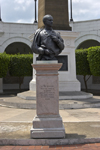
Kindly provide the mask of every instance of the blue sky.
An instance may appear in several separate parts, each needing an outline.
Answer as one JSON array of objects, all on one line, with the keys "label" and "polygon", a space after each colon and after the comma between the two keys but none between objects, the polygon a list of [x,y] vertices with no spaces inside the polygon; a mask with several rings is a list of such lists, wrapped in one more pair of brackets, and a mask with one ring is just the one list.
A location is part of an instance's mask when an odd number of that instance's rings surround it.
[{"label": "blue sky", "polygon": [[[2,20],[5,22],[10,22],[27,23],[33,23],[34,21],[34,0],[0,0],[1,8],[1,12]],[[100,19],[100,0],[72,0],[73,2],[73,17],[74,21],[90,20],[95,19]],[[70,14],[70,6],[69,8],[69,16]],[[69,1],[70,3],[70,0]]]}]

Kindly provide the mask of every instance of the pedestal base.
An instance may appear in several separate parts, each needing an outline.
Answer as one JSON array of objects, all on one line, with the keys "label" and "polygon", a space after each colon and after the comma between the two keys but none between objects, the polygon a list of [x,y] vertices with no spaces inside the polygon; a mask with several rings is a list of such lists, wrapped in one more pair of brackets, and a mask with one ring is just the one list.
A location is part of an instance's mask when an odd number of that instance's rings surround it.
[{"label": "pedestal base", "polygon": [[31,138],[64,138],[65,136],[65,130],[63,124],[62,119],[59,114],[59,95],[58,78],[58,70],[61,68],[62,64],[60,63],[42,63],[40,64],[34,64],[32,65],[36,71],[36,115],[37,115],[33,120],[33,126],[31,130],[30,129]]},{"label": "pedestal base", "polygon": [[80,87],[81,89],[80,83],[77,79],[76,81],[67,81],[63,82],[65,81],[60,81],[59,84],[59,90],[60,92],[64,92],[67,91],[65,92],[72,91],[70,92],[75,91],[80,91],[81,90]]},{"label": "pedestal base", "polygon": [[30,91],[36,91],[36,80],[31,80],[29,84],[29,87]]},{"label": "pedestal base", "polygon": [[31,131],[31,138],[64,138],[65,136],[65,131],[64,126],[63,126],[61,117],[59,116],[56,117],[52,116],[54,118],[48,117],[42,117],[44,118],[39,117],[35,117],[33,121],[33,128],[32,126],[30,133]]},{"label": "pedestal base", "polygon": [[47,129],[49,128],[45,129],[47,128],[43,129],[45,128],[41,129],[36,129],[32,128],[31,131],[31,138],[48,138],[46,139],[55,138],[64,138],[65,136],[64,128],[53,128]]},{"label": "pedestal base", "polygon": [[[65,92],[72,91],[81,91],[81,85],[79,81],[77,80],[75,81],[60,81],[59,84],[59,90],[60,92],[64,92],[67,91]],[[30,91],[36,91],[36,81],[34,80],[33,79],[30,83]]]}]

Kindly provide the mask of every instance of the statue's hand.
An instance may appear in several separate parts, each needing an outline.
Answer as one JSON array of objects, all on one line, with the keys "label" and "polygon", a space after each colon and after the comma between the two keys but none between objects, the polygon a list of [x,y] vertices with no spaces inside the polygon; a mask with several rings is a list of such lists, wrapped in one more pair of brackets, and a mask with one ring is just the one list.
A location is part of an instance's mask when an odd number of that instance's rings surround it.
[{"label": "statue's hand", "polygon": [[39,47],[38,50],[39,54],[44,54],[44,49],[41,47]]},{"label": "statue's hand", "polygon": [[50,55],[50,53],[48,49],[45,49],[45,53],[46,55]]},{"label": "statue's hand", "polygon": [[54,42],[58,42],[58,39],[55,35],[51,35],[51,37]]}]

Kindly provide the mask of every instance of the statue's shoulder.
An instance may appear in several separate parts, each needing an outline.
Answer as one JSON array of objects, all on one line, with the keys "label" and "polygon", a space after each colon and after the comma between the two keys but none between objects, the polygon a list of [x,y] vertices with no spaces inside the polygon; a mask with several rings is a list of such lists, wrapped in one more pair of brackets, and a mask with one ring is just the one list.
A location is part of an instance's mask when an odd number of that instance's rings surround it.
[{"label": "statue's shoulder", "polygon": [[40,34],[40,32],[44,29],[38,28],[40,29],[37,29],[34,35],[34,40],[32,41],[36,42]]},{"label": "statue's shoulder", "polygon": [[44,29],[40,28],[36,30],[35,35],[39,34],[39,33]]}]

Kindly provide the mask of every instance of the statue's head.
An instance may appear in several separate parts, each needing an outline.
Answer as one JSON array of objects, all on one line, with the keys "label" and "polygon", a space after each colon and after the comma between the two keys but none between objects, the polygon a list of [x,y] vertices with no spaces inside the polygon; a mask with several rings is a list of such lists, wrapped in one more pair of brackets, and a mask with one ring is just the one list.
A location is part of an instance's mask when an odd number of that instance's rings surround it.
[{"label": "statue's head", "polygon": [[52,26],[53,24],[53,17],[50,15],[46,15],[43,17],[43,21],[44,25]]}]

